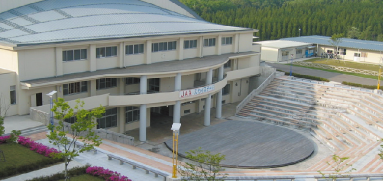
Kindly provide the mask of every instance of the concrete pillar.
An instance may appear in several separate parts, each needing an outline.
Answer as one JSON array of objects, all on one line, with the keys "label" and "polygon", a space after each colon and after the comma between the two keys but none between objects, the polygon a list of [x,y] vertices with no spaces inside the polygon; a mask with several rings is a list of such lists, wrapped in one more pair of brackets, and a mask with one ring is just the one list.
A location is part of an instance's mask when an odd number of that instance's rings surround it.
[{"label": "concrete pillar", "polygon": [[62,85],[57,85],[56,88],[57,93],[56,94],[56,101],[58,97],[63,98],[63,85],[61,84]]},{"label": "concrete pillar", "polygon": [[206,99],[205,103],[204,122],[204,126],[210,126],[210,118],[211,102],[211,95],[210,93]]},{"label": "concrete pillar", "polygon": [[[204,124],[205,126],[209,126],[210,124],[210,117],[211,101],[211,95],[210,93],[206,99],[205,104],[204,120]],[[209,69],[208,73],[207,71],[206,84],[207,85],[211,85],[212,83],[213,70],[212,69]]]},{"label": "concrete pillar", "polygon": [[140,77],[140,94],[147,94],[147,77],[148,76],[144,75]]},{"label": "concrete pillar", "polygon": [[125,114],[125,107],[120,107],[118,108],[119,110],[119,133],[124,133],[125,131],[125,125],[126,121]]},{"label": "concrete pillar", "polygon": [[212,84],[213,71],[214,70],[210,69],[209,70],[207,73],[206,81],[206,85],[208,85]]},{"label": "concrete pillar", "polygon": [[55,70],[56,68],[56,76],[62,76],[63,74],[63,61],[62,59],[63,55],[62,48],[60,48],[56,47],[55,50],[56,67]]},{"label": "concrete pillar", "polygon": [[[216,118],[221,118],[222,116],[222,88],[217,94],[216,111]],[[218,81],[221,81],[223,78],[224,71],[224,67],[223,65],[219,68],[218,75]]]},{"label": "concrete pillar", "polygon": [[119,89],[119,93],[120,95],[124,95],[125,93],[125,78],[119,78],[119,84],[118,82]]},{"label": "concrete pillar", "polygon": [[216,49],[216,53],[217,55],[221,55],[222,43],[222,35],[219,35],[218,37]]},{"label": "concrete pillar", "polygon": [[89,80],[90,86],[90,93],[89,91],[90,95],[91,96],[96,96],[97,95],[96,92],[96,80],[91,80],[90,82]]},{"label": "concrete pillar", "polygon": [[176,101],[176,104],[174,105],[173,116],[173,123],[180,123],[180,117],[181,107],[181,103],[180,101]]},{"label": "concrete pillar", "polygon": [[139,139],[141,142],[145,142],[146,140],[146,107],[148,106],[144,105],[141,105],[140,108],[140,118],[139,135]]},{"label": "concrete pillar", "polygon": [[152,48],[152,41],[150,40],[149,39],[146,43],[146,47],[145,52],[146,50],[145,64],[151,64],[151,60]]},{"label": "concrete pillar", "polygon": [[[181,107],[181,103],[180,101],[176,101],[176,104],[174,105],[173,114],[173,123],[180,123],[180,117]],[[177,73],[175,79],[175,91],[180,91],[181,89],[181,81],[182,77],[180,73]]]},{"label": "concrete pillar", "polygon": [[237,34],[236,33],[234,39],[233,43],[234,41],[233,53],[238,53],[239,49],[238,51],[239,39],[239,35]]},{"label": "concrete pillar", "polygon": [[184,55],[183,57],[184,45],[184,38],[182,37],[181,37],[178,46],[179,44],[178,48],[177,52],[178,50],[178,60],[183,60]]},{"label": "concrete pillar", "polygon": [[96,45],[90,45],[89,55],[90,65],[90,71],[92,72],[97,70],[96,54]]}]

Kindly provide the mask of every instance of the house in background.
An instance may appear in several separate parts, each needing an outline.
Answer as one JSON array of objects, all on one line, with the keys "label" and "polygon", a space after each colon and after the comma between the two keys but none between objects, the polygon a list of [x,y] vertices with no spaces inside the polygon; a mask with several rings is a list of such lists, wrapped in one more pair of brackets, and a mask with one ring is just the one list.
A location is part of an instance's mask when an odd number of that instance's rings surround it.
[{"label": "house in background", "polygon": [[[253,33],[258,30],[245,28],[219,25],[204,21],[188,8],[177,1],[167,0],[83,0],[79,1],[69,0],[28,0],[16,1],[0,0],[0,83],[0,92],[11,106],[7,116],[30,114],[32,109],[38,114],[49,112],[49,97],[45,95],[54,90],[57,91],[53,98],[61,97],[73,104],[74,100],[80,99],[85,102],[85,109],[91,109],[102,105],[107,109],[103,117],[97,120],[99,129],[107,129],[120,133],[139,128],[140,132],[140,141],[146,141],[146,128],[160,120],[154,116],[167,116],[176,123],[180,122],[181,116],[204,111],[204,125],[210,126],[210,108],[216,107],[216,118],[221,116],[222,104],[239,102],[249,94],[250,79],[260,74],[260,45],[252,42]],[[70,118],[66,122],[73,122],[76,118]]]},{"label": "house in background", "polygon": [[383,42],[363,40],[344,38],[341,39],[341,43],[339,45],[339,51],[335,52],[336,48],[331,43],[330,37],[324,36],[312,35],[314,36],[306,36],[286,38],[280,39],[286,41],[292,41],[302,43],[309,43],[316,47],[317,47],[317,52],[318,56],[325,54],[337,54],[339,58],[346,60],[360,62],[364,62],[374,64],[383,64],[382,54],[383,50]]},{"label": "house in background", "polygon": [[287,61],[292,59],[296,59],[314,56],[315,48],[311,43],[305,43],[292,41],[280,40],[271,40],[269,41],[260,41],[256,43],[261,44],[261,59],[262,61],[277,62],[282,62]]}]

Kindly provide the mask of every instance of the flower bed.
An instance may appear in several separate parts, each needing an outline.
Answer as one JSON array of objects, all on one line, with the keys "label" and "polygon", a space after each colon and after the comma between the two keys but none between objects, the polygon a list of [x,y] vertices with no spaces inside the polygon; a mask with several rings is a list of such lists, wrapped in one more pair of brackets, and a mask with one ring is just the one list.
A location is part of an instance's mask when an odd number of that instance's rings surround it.
[{"label": "flower bed", "polygon": [[28,148],[31,148],[29,149],[47,157],[51,157],[51,153],[59,153],[59,151],[53,148],[49,148],[49,147],[44,145],[40,143],[38,143],[34,141],[29,138],[28,138],[21,136],[20,136],[17,141],[19,144],[24,146]]},{"label": "flower bed", "polygon": [[101,177],[107,181],[133,181],[129,179],[125,176],[121,176],[121,174],[117,172],[114,172],[108,169],[106,169],[102,167],[92,166],[94,167],[89,167],[86,169],[86,173],[95,176]]},{"label": "flower bed", "polygon": [[5,143],[6,143],[9,138],[10,140],[10,136],[0,136],[0,144]]}]

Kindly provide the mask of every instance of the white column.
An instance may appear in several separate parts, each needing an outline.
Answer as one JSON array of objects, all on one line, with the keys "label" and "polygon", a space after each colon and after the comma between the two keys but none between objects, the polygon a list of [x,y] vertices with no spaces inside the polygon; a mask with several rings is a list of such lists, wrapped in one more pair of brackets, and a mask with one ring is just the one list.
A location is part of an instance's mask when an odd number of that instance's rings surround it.
[{"label": "white column", "polygon": [[90,88],[90,93],[89,91],[90,95],[91,96],[96,96],[97,95],[96,90],[97,92],[96,84],[96,80],[91,80],[90,82],[89,80]]},{"label": "white column", "polygon": [[[140,108],[140,118],[139,135],[139,140],[143,142],[146,141],[146,108],[147,106],[145,105],[141,105]],[[147,94],[147,77],[146,75],[142,75],[140,79],[140,94]]]},{"label": "white column", "polygon": [[146,107],[148,106],[144,105],[141,105],[140,108],[140,118],[139,135],[139,139],[141,142],[145,142],[146,140]]},{"label": "white column", "polygon": [[96,54],[96,45],[90,45],[89,57],[91,58],[89,58],[90,62],[89,60],[90,64],[90,71],[92,72],[97,70]]},{"label": "white column", "polygon": [[[222,116],[222,89],[218,92],[217,96],[216,111],[216,118],[221,118]],[[221,81],[223,78],[224,71],[224,67],[223,65],[219,68],[218,75],[218,81]]]},{"label": "white column", "polygon": [[[204,124],[205,126],[209,126],[210,124],[210,117],[211,101],[211,94],[208,94],[208,97],[206,98],[205,105],[204,120]],[[206,85],[211,85],[212,83],[212,73],[213,73],[212,69],[209,69],[208,73],[207,71]]]},{"label": "white column", "polygon": [[140,77],[140,94],[147,94],[147,77],[148,76],[144,75]]},{"label": "white column", "polygon": [[55,52],[56,58],[55,56],[56,62],[56,76],[62,76],[63,74],[63,63],[62,56],[63,58],[62,53],[62,48],[55,47],[57,48],[55,48]]},{"label": "white column", "polygon": [[238,48],[239,40],[239,35],[237,34],[235,34],[234,41],[233,40],[234,44],[234,48],[233,46],[234,50],[233,53],[238,53],[239,52]]},{"label": "white column", "polygon": [[151,64],[151,60],[152,48],[152,42],[153,41],[149,40],[146,42],[146,46],[145,51],[146,51],[145,64]]},{"label": "white column", "polygon": [[117,108],[119,109],[119,133],[122,133],[122,135],[125,131],[125,124],[126,120],[125,115],[125,107],[121,107]]},{"label": "white column", "polygon": [[119,93],[120,95],[124,95],[125,93],[125,78],[121,78],[117,79],[119,80],[119,85],[118,83],[119,87]]},{"label": "white column", "polygon": [[[180,117],[181,107],[181,103],[180,101],[176,101],[176,104],[174,105],[173,114],[173,123],[180,123]],[[181,77],[182,77],[180,73],[177,73],[175,79],[175,91],[180,91],[181,89]]]},{"label": "white column", "polygon": [[178,52],[178,60],[183,60],[183,59],[184,55],[183,57],[184,45],[184,39],[182,36],[179,41]]}]

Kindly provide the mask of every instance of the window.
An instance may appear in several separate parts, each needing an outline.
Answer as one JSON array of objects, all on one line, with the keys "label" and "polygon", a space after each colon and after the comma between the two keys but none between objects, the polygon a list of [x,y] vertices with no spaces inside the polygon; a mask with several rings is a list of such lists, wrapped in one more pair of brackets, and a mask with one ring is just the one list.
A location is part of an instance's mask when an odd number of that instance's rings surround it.
[{"label": "window", "polygon": [[97,124],[97,129],[104,128],[117,127],[117,108],[114,108],[106,110],[102,117],[98,119],[97,120],[98,126]]},{"label": "window", "polygon": [[72,124],[76,122],[77,119],[74,115],[73,117],[65,119],[64,118],[64,122],[66,122]]},{"label": "window", "polygon": [[159,92],[160,83],[160,79],[158,78],[151,78],[153,79],[149,79],[149,90],[153,92]]},{"label": "window", "polygon": [[227,84],[222,90],[222,94],[225,95],[226,95],[230,93],[230,84]]},{"label": "window", "polygon": [[204,39],[204,46],[206,47],[215,46],[215,38],[212,38],[208,39]]},{"label": "window", "polygon": [[102,79],[97,79],[96,82],[96,88],[97,90],[101,89],[105,89],[115,87],[117,86],[117,79],[115,78],[100,78]]},{"label": "window", "polygon": [[10,86],[10,104],[16,104],[16,89],[15,84],[14,86]]},{"label": "window", "polygon": [[346,55],[346,49],[343,49],[343,52],[341,52],[341,55]]},{"label": "window", "polygon": [[288,56],[289,55],[289,51],[282,51],[282,56]]},{"label": "window", "polygon": [[139,107],[128,106],[130,107],[126,107],[126,113],[125,111],[126,119],[126,123],[134,122],[135,121],[139,121],[140,117],[140,112]]},{"label": "window", "polygon": [[79,93],[83,92],[87,92],[87,83],[89,82],[85,81],[81,81],[83,82],[78,82],[74,83],[66,84],[63,85],[63,95],[67,95]]},{"label": "window", "polygon": [[133,45],[127,45],[126,48],[126,55],[136,54],[140,54],[144,53],[144,44],[137,44]]},{"label": "window", "polygon": [[139,84],[140,82],[140,78],[126,78],[126,83],[127,85],[134,84]]},{"label": "window", "polygon": [[230,68],[231,66],[231,60],[228,61],[228,62],[224,64],[224,68]]},{"label": "window", "polygon": [[97,58],[101,58],[110,57],[117,56],[117,46],[112,46],[114,47],[104,47],[96,48],[96,56]]},{"label": "window", "polygon": [[176,50],[176,46],[177,42],[175,41],[171,41],[173,42],[164,42],[156,43],[152,43],[152,52],[165,51]]},{"label": "window", "polygon": [[197,47],[197,40],[185,40],[184,43],[184,49],[192,49]]},{"label": "window", "polygon": [[354,53],[354,57],[360,57],[360,53]]},{"label": "window", "polygon": [[296,50],[296,54],[302,54],[302,49],[298,49],[300,50]]},{"label": "window", "polygon": [[76,50],[69,50],[63,51],[63,61],[70,61],[79,60],[83,60],[87,59],[87,49],[78,49]]},{"label": "window", "polygon": [[196,81],[200,81],[202,78],[202,74],[200,73],[196,73],[195,75],[195,79]]},{"label": "window", "polygon": [[222,37],[222,45],[231,45],[232,43],[232,37]]},{"label": "window", "polygon": [[328,55],[329,54],[332,54],[333,52],[333,50],[327,50]]},{"label": "window", "polygon": [[189,114],[191,112],[189,108],[188,110],[184,110],[184,114]]}]

